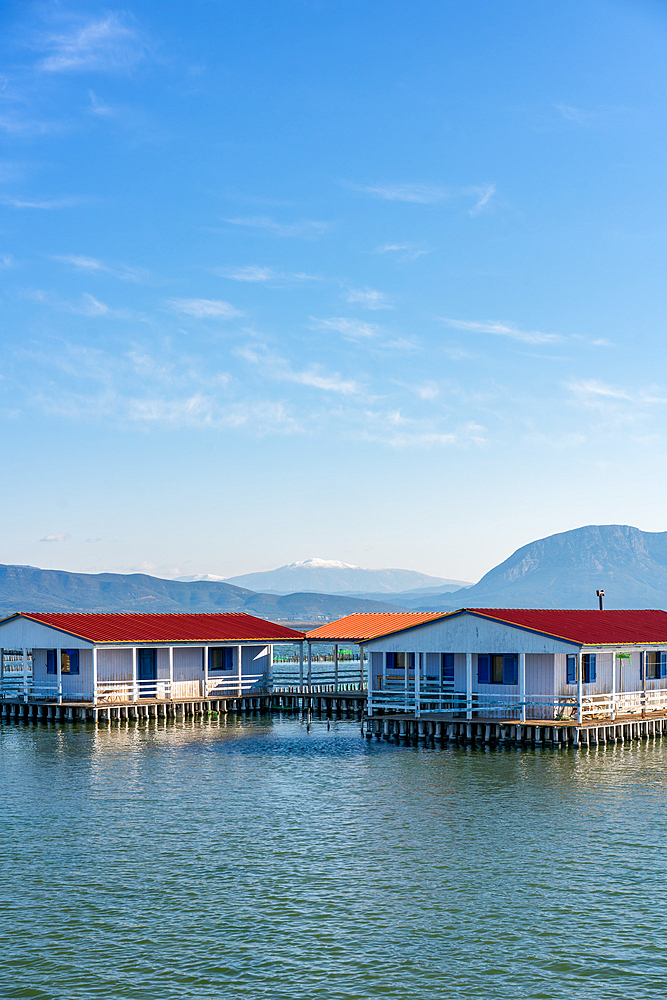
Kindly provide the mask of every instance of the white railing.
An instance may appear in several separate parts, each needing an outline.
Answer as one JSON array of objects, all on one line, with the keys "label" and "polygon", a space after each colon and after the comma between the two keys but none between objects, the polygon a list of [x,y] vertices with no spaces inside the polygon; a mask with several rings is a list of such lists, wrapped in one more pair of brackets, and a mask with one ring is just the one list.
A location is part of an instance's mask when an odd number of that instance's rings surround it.
[{"label": "white railing", "polygon": [[260,691],[269,687],[265,673],[254,674],[230,675],[209,675],[206,687],[206,697],[240,697],[253,691]]},{"label": "white railing", "polygon": [[0,687],[0,697],[13,700],[25,698],[48,699],[58,697],[58,687],[57,682],[44,681],[36,683],[30,675],[26,682],[23,676],[13,673],[4,675]]},{"label": "white railing", "polygon": [[339,691],[364,690],[367,685],[365,673],[362,679],[359,660],[340,663],[337,673],[331,661],[313,662],[309,676],[306,661],[303,667],[303,681],[297,665],[289,663],[290,670],[284,669],[288,664],[273,665],[273,691],[277,693],[292,693],[303,690],[312,693],[327,693]]},{"label": "white railing", "polygon": [[98,680],[97,687],[97,703],[136,701],[144,699],[149,700],[169,700],[171,696],[171,683],[169,679],[146,680],[137,680],[134,685],[131,678],[119,680]]},{"label": "white railing", "polygon": [[[576,696],[526,695],[522,697],[504,692],[500,694],[473,692],[469,695],[461,691],[419,690],[418,706],[413,682],[406,691],[403,687],[385,685],[382,690],[373,690],[371,700],[372,708],[392,712],[421,712],[441,712],[456,715],[465,715],[517,718],[521,716],[529,719],[578,720],[578,701]],[[667,711],[667,689],[582,695],[581,719],[599,717],[609,718],[627,715]]]}]

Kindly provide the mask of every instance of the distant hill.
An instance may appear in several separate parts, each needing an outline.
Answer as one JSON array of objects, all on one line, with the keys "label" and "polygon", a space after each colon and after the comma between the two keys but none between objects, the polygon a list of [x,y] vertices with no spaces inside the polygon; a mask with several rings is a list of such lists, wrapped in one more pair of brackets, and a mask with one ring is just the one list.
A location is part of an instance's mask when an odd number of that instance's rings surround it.
[{"label": "distant hill", "polygon": [[506,560],[491,570],[474,586],[451,595],[411,598],[404,594],[399,600],[411,608],[430,610],[460,607],[532,607],[597,608],[596,589],[605,589],[605,609],[667,608],[667,532],[645,532],[627,525],[592,525],[546,537],[521,547]]},{"label": "distant hill", "polygon": [[333,594],[372,594],[377,597],[385,594],[392,595],[417,589],[449,586],[454,589],[466,585],[465,581],[458,581],[434,577],[410,570],[396,569],[371,570],[332,560],[311,559],[283,566],[274,570],[247,574],[228,578],[226,583],[261,591],[283,594],[306,591]]},{"label": "distant hill", "polygon": [[258,593],[221,582],[182,582],[160,579],[141,574],[87,574],[12,565],[0,565],[0,614],[5,616],[16,611],[191,612],[214,612],[241,611],[261,617],[283,621],[318,621],[329,620],[355,612],[404,610],[401,606],[334,595],[310,593],[295,593],[285,596]]}]

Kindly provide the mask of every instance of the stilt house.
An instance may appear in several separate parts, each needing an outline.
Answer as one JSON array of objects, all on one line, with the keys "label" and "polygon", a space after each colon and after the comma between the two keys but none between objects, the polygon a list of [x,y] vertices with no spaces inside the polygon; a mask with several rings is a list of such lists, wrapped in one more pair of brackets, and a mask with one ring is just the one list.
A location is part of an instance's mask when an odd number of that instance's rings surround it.
[{"label": "stilt house", "polygon": [[[271,690],[273,642],[300,642],[304,637],[301,632],[242,613],[187,614],[18,613],[0,621],[0,687],[3,697],[19,697],[29,700],[105,703],[131,703],[149,699],[163,701],[219,697],[241,697],[254,692],[266,693]],[[21,675],[4,676],[4,650],[22,650],[24,670]],[[27,669],[29,654],[32,658],[32,676]]]}]

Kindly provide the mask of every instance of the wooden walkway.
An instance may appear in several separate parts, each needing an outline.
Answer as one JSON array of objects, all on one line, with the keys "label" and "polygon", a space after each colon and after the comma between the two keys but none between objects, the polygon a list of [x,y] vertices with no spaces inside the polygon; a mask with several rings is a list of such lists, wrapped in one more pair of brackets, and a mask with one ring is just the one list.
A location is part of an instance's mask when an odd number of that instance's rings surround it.
[{"label": "wooden walkway", "polygon": [[530,745],[575,746],[620,743],[667,736],[667,712],[652,713],[650,717],[628,716],[612,719],[593,719],[584,721],[581,726],[569,721],[530,720],[523,723],[507,720],[477,718],[472,720],[443,720],[441,715],[425,714],[417,720],[413,714],[368,717],[364,719],[365,736],[389,739],[470,745]]}]

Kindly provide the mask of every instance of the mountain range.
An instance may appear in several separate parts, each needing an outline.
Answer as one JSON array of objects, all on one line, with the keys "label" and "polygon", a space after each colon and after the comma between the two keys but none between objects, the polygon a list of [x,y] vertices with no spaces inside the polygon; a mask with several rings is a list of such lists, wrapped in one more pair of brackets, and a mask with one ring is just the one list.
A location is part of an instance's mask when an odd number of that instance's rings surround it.
[{"label": "mountain range", "polygon": [[525,545],[487,573],[477,584],[452,591],[457,582],[401,570],[364,570],[343,564],[321,565],[294,564],[273,572],[288,571],[287,579],[302,580],[301,574],[288,575],[300,566],[321,573],[333,572],[333,580],[340,583],[342,572],[372,573],[375,584],[382,573],[385,587],[406,580],[436,581],[436,585],[406,588],[403,592],[385,592],[379,589],[339,593],[299,590],[287,594],[260,592],[222,580],[165,580],[141,574],[86,574],[14,565],[0,565],[0,615],[18,611],[99,611],[196,612],[242,611],[277,621],[312,622],[329,620],[355,612],[410,610],[450,610],[462,607],[548,607],[597,608],[596,590],[605,589],[605,608],[667,608],[667,532],[645,532],[627,525],[592,525],[545,537]]},{"label": "mountain range", "polygon": [[605,607],[612,609],[631,608],[667,608],[667,532],[648,532],[626,525],[590,525],[543,538],[519,548],[507,559],[489,571],[475,586],[455,594],[416,597],[408,594],[395,595],[394,600],[412,609],[431,610],[461,607],[530,607],[597,608],[596,589],[605,590]]},{"label": "mountain range", "polygon": [[463,581],[434,577],[414,571],[401,569],[366,569],[339,561],[312,558],[307,560],[292,563],[273,570],[246,574],[225,579],[226,583],[266,593],[286,594],[305,591],[333,594],[347,594],[365,597],[367,593],[373,593],[376,600],[388,595],[427,588],[436,588],[443,591],[454,591],[469,584]]},{"label": "mountain range", "polygon": [[7,615],[16,611],[50,611],[163,612],[215,612],[240,611],[271,620],[312,622],[331,619],[355,612],[401,610],[398,605],[338,596],[313,593],[282,595],[258,593],[221,582],[184,582],[161,579],[141,574],[86,574],[13,565],[0,565],[0,614]]}]

